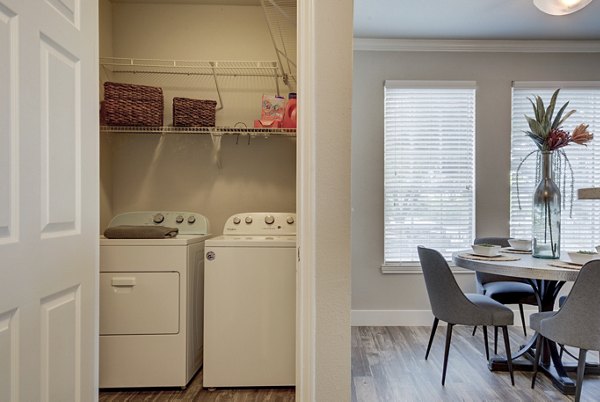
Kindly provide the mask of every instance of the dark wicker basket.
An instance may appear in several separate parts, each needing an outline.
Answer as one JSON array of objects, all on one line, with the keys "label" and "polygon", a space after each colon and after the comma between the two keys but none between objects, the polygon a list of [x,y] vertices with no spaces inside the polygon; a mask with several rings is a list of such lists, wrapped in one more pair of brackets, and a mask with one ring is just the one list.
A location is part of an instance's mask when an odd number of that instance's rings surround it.
[{"label": "dark wicker basket", "polygon": [[177,127],[215,127],[216,100],[202,100],[176,97],[173,100],[173,125]]},{"label": "dark wicker basket", "polygon": [[123,100],[107,99],[104,102],[105,116],[106,125],[119,126],[146,126],[157,127],[163,125],[163,100],[157,101]]},{"label": "dark wicker basket", "polygon": [[163,93],[161,88],[149,86],[108,82],[104,82],[104,99],[122,100],[155,101],[163,100]]}]

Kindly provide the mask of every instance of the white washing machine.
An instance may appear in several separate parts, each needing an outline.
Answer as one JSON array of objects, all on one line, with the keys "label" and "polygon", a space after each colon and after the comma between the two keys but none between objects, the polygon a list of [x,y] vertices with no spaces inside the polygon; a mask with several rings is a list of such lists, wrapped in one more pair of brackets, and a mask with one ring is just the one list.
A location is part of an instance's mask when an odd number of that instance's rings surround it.
[{"label": "white washing machine", "polygon": [[203,384],[205,388],[257,386],[291,386],[295,384],[296,249],[296,232],[295,213],[240,213],[229,218],[225,224],[223,235],[206,241],[205,256],[205,299]]},{"label": "white washing machine", "polygon": [[109,227],[124,225],[145,226],[159,225],[179,228],[179,233],[175,238],[157,239],[114,239],[100,238],[100,358],[99,387],[106,388],[186,386],[202,364],[203,346],[204,241],[209,237],[209,221],[199,213],[146,211],[126,213],[117,216],[110,222]]}]

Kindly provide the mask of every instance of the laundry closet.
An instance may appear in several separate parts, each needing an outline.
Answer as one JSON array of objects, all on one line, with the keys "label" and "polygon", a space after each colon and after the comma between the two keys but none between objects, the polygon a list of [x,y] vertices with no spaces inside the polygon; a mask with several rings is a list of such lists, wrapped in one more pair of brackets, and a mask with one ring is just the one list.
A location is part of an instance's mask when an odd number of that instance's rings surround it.
[{"label": "laundry closet", "polygon": [[[100,0],[100,95],[103,100],[105,82],[129,83],[161,87],[164,95],[164,129],[100,126],[101,201],[100,226],[103,231],[112,217],[122,212],[151,210],[196,211],[209,218],[211,231],[218,234],[229,216],[242,211],[295,211],[296,187],[296,147],[295,130],[254,130],[254,120],[261,118],[261,96],[278,94],[286,98],[296,88],[295,65],[295,15],[285,13],[295,9],[295,3],[288,1],[265,1],[262,7],[260,0],[217,1],[212,0],[160,1],[156,0]],[[217,100],[216,128],[173,129],[173,97]]]},{"label": "laundry closet", "polygon": [[[100,240],[100,388],[186,387],[202,366],[205,388],[295,385],[296,167],[295,91],[296,85],[296,5],[294,0],[100,0],[100,227],[104,235]],[[151,231],[167,229],[157,237]],[[182,109],[181,105],[191,105],[193,110]]]}]

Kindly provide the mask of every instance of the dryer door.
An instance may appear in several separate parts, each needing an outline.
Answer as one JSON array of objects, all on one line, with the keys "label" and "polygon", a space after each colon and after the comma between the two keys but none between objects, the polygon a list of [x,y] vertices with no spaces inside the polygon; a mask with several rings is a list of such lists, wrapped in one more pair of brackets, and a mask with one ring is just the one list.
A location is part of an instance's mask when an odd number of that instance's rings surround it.
[{"label": "dryer door", "polygon": [[179,332],[179,272],[109,272],[100,274],[100,335],[132,335],[155,334],[174,334]]}]

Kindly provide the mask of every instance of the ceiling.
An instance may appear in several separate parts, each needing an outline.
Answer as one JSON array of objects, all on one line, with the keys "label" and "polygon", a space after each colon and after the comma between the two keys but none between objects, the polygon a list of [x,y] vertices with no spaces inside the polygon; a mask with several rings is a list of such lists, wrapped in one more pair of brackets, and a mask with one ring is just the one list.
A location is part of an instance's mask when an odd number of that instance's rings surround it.
[{"label": "ceiling", "polygon": [[533,0],[415,0],[411,1],[391,0],[354,0],[354,36],[360,38],[440,39],[490,39],[523,40],[600,40],[600,0],[596,0],[580,11],[564,16],[550,16],[539,11],[533,4]]}]

